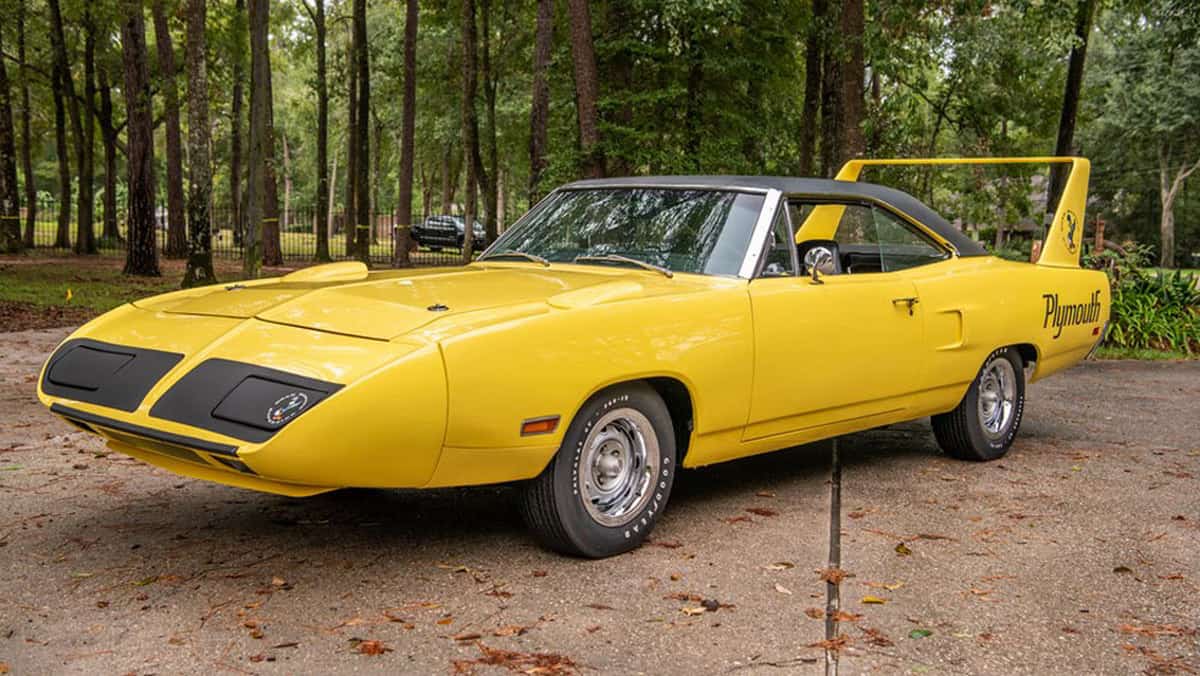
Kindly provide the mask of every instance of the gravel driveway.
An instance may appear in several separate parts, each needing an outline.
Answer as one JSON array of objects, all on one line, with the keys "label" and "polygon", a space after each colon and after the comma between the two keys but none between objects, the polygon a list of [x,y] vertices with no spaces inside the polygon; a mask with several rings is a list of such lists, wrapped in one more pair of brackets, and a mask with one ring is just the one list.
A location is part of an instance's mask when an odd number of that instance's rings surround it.
[{"label": "gravel driveway", "polygon": [[[39,365],[66,329],[0,334],[0,595],[0,673],[266,673],[382,671],[393,673],[820,673],[834,657],[842,672],[996,673],[1197,673],[1200,661],[1200,363],[1092,362],[1030,388],[1023,431],[1006,459],[988,464],[960,463],[940,456],[925,421],[844,437],[838,443],[841,502],[831,505],[831,443],[822,443],[683,474],[650,546],[606,561],[571,560],[544,552],[528,540],[508,488],[418,491],[349,490],[296,501],[183,479],[105,450],[101,443],[48,415],[33,395]],[[840,515],[840,569],[827,586],[832,505]],[[825,622],[830,589],[841,602],[834,622]]]}]

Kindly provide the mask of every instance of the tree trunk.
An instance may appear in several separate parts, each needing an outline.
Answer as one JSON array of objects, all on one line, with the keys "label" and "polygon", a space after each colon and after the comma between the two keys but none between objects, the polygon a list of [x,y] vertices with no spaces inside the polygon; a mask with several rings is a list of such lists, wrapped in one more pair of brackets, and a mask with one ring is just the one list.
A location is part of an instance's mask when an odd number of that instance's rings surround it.
[{"label": "tree trunk", "polygon": [[290,150],[286,133],[281,133],[283,177],[284,181],[284,200],[283,207],[280,218],[281,220],[281,233],[287,233],[291,224],[290,204],[293,187],[293,182],[291,168],[291,163]]},{"label": "tree trunk", "polygon": [[[5,59],[0,58],[0,253],[19,253],[23,248],[20,214],[20,193],[18,184],[10,86]],[[3,53],[2,32],[0,30],[0,53]]]},{"label": "tree trunk", "polygon": [[325,213],[325,231],[326,249],[328,253],[328,243],[334,231],[335,217],[334,197],[336,194],[336,186],[338,174],[338,164],[339,154],[335,152],[333,158],[327,196],[327,209]]},{"label": "tree trunk", "polygon": [[378,244],[378,214],[380,210],[381,196],[381,179],[382,141],[383,125],[381,120],[373,109],[370,116],[372,122],[371,129],[371,146],[375,151],[371,154],[370,189],[370,200],[368,209],[370,232],[370,245]]},{"label": "tree trunk", "polygon": [[547,165],[549,106],[549,85],[547,75],[549,69],[553,44],[553,22],[554,0],[538,0],[534,50],[532,100],[530,116],[530,172],[528,188],[528,199],[530,208],[541,199],[542,193],[541,186],[542,174]]},{"label": "tree trunk", "polygon": [[483,184],[486,243],[490,244],[496,239],[498,232],[497,202],[498,160],[496,113],[497,76],[494,62],[491,57],[491,0],[482,0],[482,61],[486,135],[486,167],[480,174]]},{"label": "tree trunk", "polygon": [[180,124],[180,108],[176,76],[175,52],[163,0],[152,0],[152,11],[158,59],[160,84],[163,97],[163,119],[165,128],[167,213],[167,237],[164,255],[169,258],[181,258],[187,254],[187,238],[184,217],[184,200],[182,180],[182,146]]},{"label": "tree trunk", "polygon": [[[315,261],[320,262],[330,262],[328,219],[329,207],[332,197],[329,179],[328,152],[328,92],[326,50],[326,25],[325,0],[315,0],[313,8],[309,10],[314,25],[316,44],[317,143],[316,156],[317,171],[316,200],[316,250]],[[305,0],[305,8],[310,7]]]},{"label": "tree trunk", "polygon": [[[842,70],[838,52],[840,44],[836,32],[826,31],[822,42],[823,52],[822,56],[820,134],[821,175],[831,177],[835,174],[840,163],[839,147],[841,114],[843,88],[841,84]],[[826,6],[825,14],[827,25],[834,25],[841,15],[837,13],[837,8]]]},{"label": "tree trunk", "polygon": [[236,28],[234,32],[237,38],[232,58],[232,93],[230,129],[230,171],[229,176],[230,212],[235,246],[242,246],[246,225],[246,216],[242,208],[244,196],[242,189],[242,126],[243,86],[245,63],[244,32],[240,30],[245,8],[245,0],[235,0],[235,10]]},{"label": "tree trunk", "polygon": [[407,267],[411,265],[409,254],[411,243],[415,133],[416,47],[419,16],[419,0],[406,0],[405,38],[404,47],[404,76],[402,98],[402,120],[398,193],[398,201],[396,210],[397,226],[394,233],[395,243],[393,265],[397,267]]},{"label": "tree trunk", "polygon": [[[703,95],[704,72],[703,67],[703,49],[699,42],[700,27],[693,27],[692,32],[687,41],[685,50],[687,66],[686,89],[684,109],[684,145],[687,157],[694,163],[699,161],[700,153]],[[692,164],[698,171],[698,165]]]},{"label": "tree trunk", "polygon": [[370,148],[370,80],[366,23],[366,0],[353,0],[354,66],[357,82],[356,140],[357,146],[355,181],[355,217],[354,224],[357,258],[369,264],[371,231],[370,224],[370,166],[369,162]]},{"label": "tree trunk", "polygon": [[825,25],[827,6],[826,0],[812,0],[812,17],[806,37],[805,58],[805,83],[800,134],[800,159],[799,172],[801,176],[813,176],[815,172],[815,157],[819,110],[821,101],[822,83],[822,57],[825,52],[824,44],[827,31]]},{"label": "tree trunk", "polygon": [[1180,163],[1177,169],[1171,164],[1172,148],[1159,146],[1159,169],[1161,212],[1160,221],[1160,267],[1169,268],[1175,267],[1175,228],[1174,205],[1187,180],[1195,171],[1200,170],[1200,158],[1194,164]]},{"label": "tree trunk", "polygon": [[[275,134],[273,103],[273,82],[268,51],[264,56],[266,63],[265,77],[266,81],[265,88],[266,122],[263,177],[264,208],[263,213],[263,264],[267,266],[279,266],[283,264],[281,245],[280,218],[276,157],[275,152]],[[267,30],[269,41],[269,26]]]},{"label": "tree trunk", "polygon": [[32,158],[31,114],[26,53],[25,19],[26,13],[26,0],[20,0],[17,10],[18,60],[21,91],[21,163],[24,176],[25,214],[25,225],[23,243],[26,248],[34,247],[37,213],[37,198],[36,179],[33,171]]},{"label": "tree trunk", "polygon": [[453,213],[454,198],[457,189],[458,175],[461,165],[454,162],[454,151],[452,142],[447,142],[443,149],[441,174],[442,182],[440,205],[442,214],[448,215]]},{"label": "tree trunk", "polygon": [[[1055,148],[1055,156],[1070,156],[1073,152],[1072,145],[1083,77],[1088,41],[1095,15],[1098,0],[1078,0],[1075,21],[1075,41],[1070,52],[1067,76]],[[1052,214],[1056,209],[1066,176],[1066,165],[1055,164],[1051,166],[1049,186],[1047,196],[1047,215]]]},{"label": "tree trunk", "polygon": [[464,200],[462,258],[464,264],[471,263],[473,256],[474,224],[476,216],[476,172],[477,166],[474,160],[478,152],[477,123],[474,101],[476,96],[476,37],[474,0],[462,0],[462,77],[463,85],[462,108],[462,134],[464,142],[464,163],[466,167],[466,182]]},{"label": "tree trunk", "polygon": [[156,240],[153,120],[142,0],[124,0],[121,33],[124,79],[123,93],[125,97],[127,114],[127,208],[128,238],[124,273],[132,275],[159,276]]},{"label": "tree trunk", "polygon": [[98,84],[100,95],[99,121],[104,152],[105,175],[103,193],[103,219],[102,238],[108,247],[121,243],[122,238],[118,227],[117,200],[117,142],[119,133],[114,123],[111,88],[106,66],[102,64],[98,71]]},{"label": "tree trunk", "polygon": [[61,71],[56,64],[52,71],[54,83],[51,88],[54,106],[56,155],[58,172],[58,207],[56,236],[54,248],[71,248],[69,231],[71,220],[71,175],[66,122],[66,113],[61,81],[62,77]]},{"label": "tree trunk", "polygon": [[579,139],[583,159],[582,172],[585,177],[598,178],[604,175],[605,156],[600,144],[598,120],[598,79],[588,0],[567,0],[571,31],[571,46],[574,68]]},{"label": "tree trunk", "polygon": [[186,64],[188,75],[188,151],[189,158],[188,233],[188,255],[186,271],[182,283],[183,288],[215,283],[211,245],[211,217],[210,210],[212,183],[208,98],[209,94],[206,67],[206,0],[187,0],[187,21]]},{"label": "tree trunk", "polygon": [[75,246],[76,254],[94,254],[98,252],[94,228],[94,189],[95,165],[94,161],[95,133],[94,115],[96,90],[95,79],[95,59],[96,29],[90,6],[85,6],[83,22],[85,34],[84,43],[84,69],[82,117],[81,124],[82,136],[78,148],[79,163],[77,235]]},{"label": "tree trunk", "polygon": [[841,72],[841,120],[839,124],[839,152],[841,161],[862,157],[865,152],[865,141],[862,129],[864,102],[864,0],[845,0],[842,5],[840,23],[843,42],[842,50],[844,54]]},{"label": "tree trunk", "polygon": [[263,257],[264,222],[266,208],[266,197],[264,193],[265,173],[268,157],[269,109],[271,105],[269,85],[270,71],[268,45],[269,17],[269,0],[248,0],[250,39],[251,82],[250,95],[250,116],[248,162],[246,231],[244,238],[243,276],[252,279],[260,276]]},{"label": "tree trunk", "polygon": [[[90,164],[91,149],[85,143],[84,130],[79,101],[76,97],[72,75],[66,49],[62,12],[59,0],[48,0],[47,6],[50,18],[50,40],[54,63],[58,72],[58,80],[61,96],[65,99],[75,145],[76,167],[79,173],[77,231],[75,250],[79,253],[95,253],[95,246],[91,219],[92,203],[91,169]],[[85,16],[83,20],[94,50],[94,32],[90,25],[90,8],[85,6]],[[65,209],[69,229],[70,211]],[[60,214],[60,228],[63,221]]]},{"label": "tree trunk", "polygon": [[347,83],[348,87],[347,100],[347,130],[346,134],[347,150],[347,176],[344,199],[344,224],[345,254],[347,258],[355,257],[356,242],[354,229],[357,188],[358,155],[357,94],[358,90],[357,71],[355,60],[354,31],[352,26],[349,34],[347,58],[346,62],[348,72]]}]

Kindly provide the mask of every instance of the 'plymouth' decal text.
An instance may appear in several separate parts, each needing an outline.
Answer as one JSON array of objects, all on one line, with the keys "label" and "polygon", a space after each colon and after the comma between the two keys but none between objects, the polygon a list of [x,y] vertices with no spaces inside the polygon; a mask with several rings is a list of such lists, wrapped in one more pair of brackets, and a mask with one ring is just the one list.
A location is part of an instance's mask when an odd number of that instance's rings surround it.
[{"label": "'plymouth' decal text", "polygon": [[1098,321],[1101,313],[1100,290],[1092,292],[1090,302],[1075,304],[1060,304],[1058,294],[1042,294],[1045,301],[1045,312],[1043,328],[1054,328],[1058,330],[1052,338],[1056,339],[1061,336],[1064,327],[1069,326],[1093,323]]}]

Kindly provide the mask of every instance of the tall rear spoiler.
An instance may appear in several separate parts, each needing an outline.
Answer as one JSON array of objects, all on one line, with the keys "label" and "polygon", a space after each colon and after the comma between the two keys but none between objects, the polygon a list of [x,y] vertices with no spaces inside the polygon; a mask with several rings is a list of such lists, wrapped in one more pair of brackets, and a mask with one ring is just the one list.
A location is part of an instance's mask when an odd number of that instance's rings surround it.
[{"label": "tall rear spoiler", "polygon": [[908,165],[913,166],[945,165],[1040,164],[1070,164],[1070,169],[1059,203],[1048,231],[1037,264],[1055,267],[1078,267],[1090,170],[1090,164],[1087,159],[1078,157],[1049,157],[954,158],[890,159],[854,159],[845,163],[835,178],[846,181],[857,181],[863,169],[868,166]]}]

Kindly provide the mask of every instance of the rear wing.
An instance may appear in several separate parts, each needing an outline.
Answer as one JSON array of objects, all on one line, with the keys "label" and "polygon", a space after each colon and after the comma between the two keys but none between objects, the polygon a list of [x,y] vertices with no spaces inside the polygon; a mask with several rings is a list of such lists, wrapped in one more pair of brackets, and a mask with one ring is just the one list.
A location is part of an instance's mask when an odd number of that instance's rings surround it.
[{"label": "rear wing", "polygon": [[854,159],[845,163],[835,178],[846,181],[857,181],[863,169],[869,166],[887,166],[902,165],[917,166],[940,165],[1058,164],[1069,164],[1070,168],[1058,205],[1045,238],[1037,264],[1055,267],[1078,267],[1090,170],[1090,164],[1087,159],[1078,157],[1052,157],[958,158],[887,159]]}]

